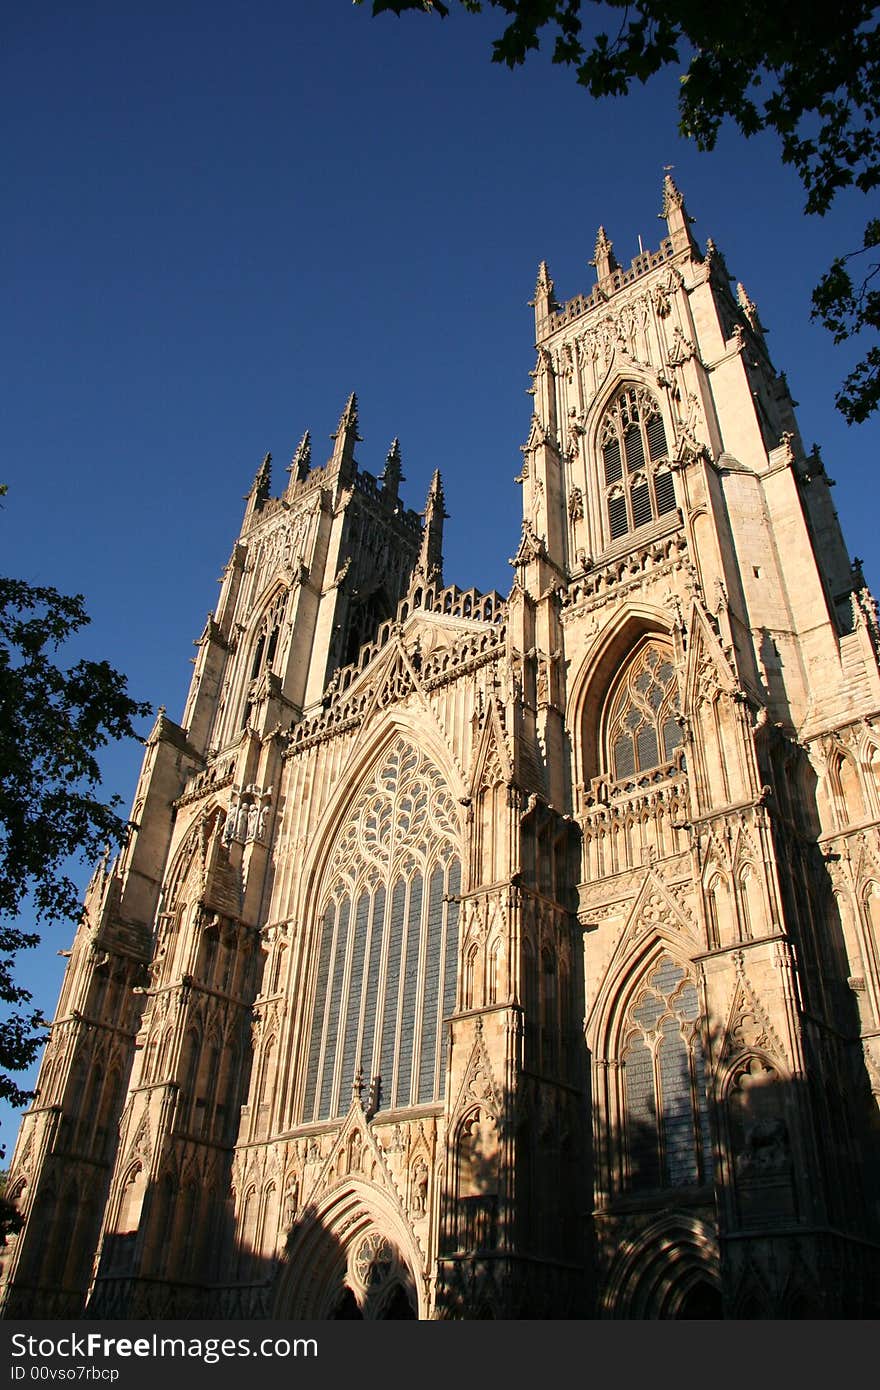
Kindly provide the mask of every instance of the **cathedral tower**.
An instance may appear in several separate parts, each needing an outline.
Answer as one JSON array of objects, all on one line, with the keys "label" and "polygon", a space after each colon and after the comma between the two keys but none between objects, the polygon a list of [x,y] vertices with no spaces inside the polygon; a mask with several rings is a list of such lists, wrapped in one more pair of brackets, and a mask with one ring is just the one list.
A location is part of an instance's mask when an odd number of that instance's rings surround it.
[{"label": "cathedral tower", "polygon": [[535,284],[534,408],[519,476],[524,513],[508,599],[443,584],[443,483],[435,474],[421,516],[401,505],[402,455],[395,439],[378,477],[359,466],[357,400],[348,398],[325,466],[313,467],[307,432],[275,497],[268,454],[255,477],[215,611],[206,619],[182,724],[160,714],[147,746],[126,849],[92,879],[32,1107],[24,1120],[9,1180],[26,1222],[4,1261],[6,1316],[422,1317],[780,1317],[877,1316],[880,1029],[880,631],[874,602],[845,550],[821,456],[803,450],[785,380],[771,364],[758,311],[711,241],[699,248],[680,191],[665,178],[662,244],[622,268],[603,227],[595,240],[593,289],[561,304],[545,262]]}]

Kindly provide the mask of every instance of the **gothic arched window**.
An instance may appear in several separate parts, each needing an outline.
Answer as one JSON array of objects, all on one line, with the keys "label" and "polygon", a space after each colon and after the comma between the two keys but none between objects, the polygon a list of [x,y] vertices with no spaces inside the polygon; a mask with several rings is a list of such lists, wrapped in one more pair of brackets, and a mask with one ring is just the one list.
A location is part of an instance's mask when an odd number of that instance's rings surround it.
[{"label": "gothic arched window", "polygon": [[251,679],[255,678],[265,669],[273,669],[286,602],[286,594],[279,594],[264,615],[256,635],[251,672]]},{"label": "gothic arched window", "polygon": [[676,509],[675,490],[669,462],[665,430],[659,407],[652,395],[644,387],[628,386],[618,393],[605,414],[600,427],[599,442],[602,454],[602,477],[609,538],[613,541]]},{"label": "gothic arched window", "polygon": [[455,1007],[460,885],[459,828],[455,805],[436,768],[416,749],[398,737],[357,799],[332,850],[325,880],[327,887],[316,946],[316,975],[302,1116],[306,1122],[347,1113],[356,1085],[375,1088],[374,1103],[381,1110],[433,1102],[443,1094],[446,1052],[442,1023]]},{"label": "gothic arched window", "polygon": [[671,653],[657,641],[651,640],[639,649],[611,695],[606,728],[606,746],[610,773],[616,781],[670,763],[682,740],[682,731],[678,716],[678,688]]},{"label": "gothic arched window", "polygon": [[839,822],[842,827],[860,820],[864,815],[864,806],[858,769],[855,761],[850,755],[840,752],[831,765],[832,782],[836,795]]},{"label": "gothic arched window", "polygon": [[699,1011],[696,987],[683,968],[664,955],[653,969],[627,1011],[624,1039],[625,1141],[627,1184],[630,1189],[689,1186],[707,1182],[710,1169],[710,1145],[704,1056],[699,1030]]},{"label": "gothic arched window", "polygon": [[252,639],[252,658],[249,679],[246,690],[242,714],[242,728],[247,727],[250,719],[253,705],[255,684],[264,673],[274,671],[285,611],[287,603],[287,594],[282,592],[276,595],[271,604],[267,607]]}]

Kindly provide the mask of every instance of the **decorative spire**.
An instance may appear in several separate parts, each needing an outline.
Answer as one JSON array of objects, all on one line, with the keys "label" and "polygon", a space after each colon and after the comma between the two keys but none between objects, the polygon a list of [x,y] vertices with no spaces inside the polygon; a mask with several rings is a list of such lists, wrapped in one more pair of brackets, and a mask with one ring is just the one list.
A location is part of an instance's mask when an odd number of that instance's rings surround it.
[{"label": "decorative spire", "polygon": [[542,260],[539,265],[537,279],[533,299],[529,302],[535,311],[536,333],[540,338],[547,327],[547,321],[554,310],[558,307],[554,294],[554,283],[550,275],[547,262]]},{"label": "decorative spire", "polygon": [[296,449],[287,471],[290,475],[290,482],[304,481],[308,474],[311,464],[311,449],[310,432],[306,429]]},{"label": "decorative spire", "polygon": [[689,215],[685,206],[683,195],[674,182],[669,171],[672,166],[667,166],[663,183],[663,202],[660,216],[666,220],[668,225],[668,233],[675,251],[696,247],[690,229],[690,225],[694,219]]},{"label": "decorative spire", "polygon": [[271,484],[271,466],[272,454],[267,452],[255,476],[250,490],[245,499],[251,502],[254,507],[260,507],[268,497]]},{"label": "decorative spire", "polygon": [[427,584],[437,583],[442,585],[442,549],[443,521],[448,515],[445,510],[442,483],[439,470],[435,470],[427,497],[425,511],[421,514],[424,518],[420,551],[413,573],[413,580],[419,579]]},{"label": "decorative spire", "polygon": [[554,288],[554,283],[550,275],[548,265],[545,259],[539,263],[535,292],[536,297],[542,294],[546,294],[552,299]]},{"label": "decorative spire", "polygon": [[339,436],[348,432],[353,432],[355,439],[359,441],[361,437],[357,434],[358,422],[358,409],[356,393],[352,392],[348,398],[335,433],[331,435],[331,439],[336,440]]},{"label": "decorative spire", "polygon": [[738,282],[736,286],[736,294],[737,302],[754,332],[763,334],[765,331],[759,317],[757,307],[749,296],[742,283]]},{"label": "decorative spire", "polygon": [[386,457],[385,467],[381,477],[383,498],[391,504],[397,501],[400,481],[405,481],[402,469],[399,439],[395,437],[392,442]]},{"label": "decorative spire", "polygon": [[596,268],[597,278],[600,281],[611,274],[619,266],[613,252],[613,244],[607,235],[604,226],[600,225],[597,235],[593,258],[589,263]]},{"label": "decorative spire", "polygon": [[661,216],[668,218],[672,209],[681,209],[684,205],[683,195],[672,178],[671,173],[667,171],[664,176],[663,189],[663,204]]},{"label": "decorative spire", "polygon": [[358,414],[356,393],[352,392],[347,401],[335,433],[331,437],[335,444],[330,465],[353,473],[356,469],[354,454],[354,445],[362,440],[358,432]]}]

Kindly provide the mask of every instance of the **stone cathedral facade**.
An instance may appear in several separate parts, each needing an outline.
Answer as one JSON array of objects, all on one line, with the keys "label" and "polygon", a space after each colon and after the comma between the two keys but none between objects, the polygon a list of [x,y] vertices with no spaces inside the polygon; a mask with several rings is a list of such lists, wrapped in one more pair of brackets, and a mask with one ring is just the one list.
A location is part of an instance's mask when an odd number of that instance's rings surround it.
[{"label": "stone cathedral facade", "polygon": [[32,1105],[22,1124],[7,1188],[26,1220],[3,1254],[6,1317],[542,1318],[867,1317],[880,1314],[880,834],[880,632],[875,604],[845,549],[820,453],[803,449],[785,380],[771,364],[757,310],[712,243],[698,247],[679,191],[664,181],[665,239],[623,269],[600,229],[592,290],[561,304],[544,263],[536,285],[532,423],[522,453],[523,520],[508,597],[447,585],[442,572],[443,489],[436,474],[421,515],[403,506],[397,440],[377,477],[359,466],[356,398],[348,400],[327,462],[312,462],[306,434],[275,497],[267,457],[252,486],[215,610],[207,618],[181,723],[161,711],[147,742],[124,851],[93,874]]}]

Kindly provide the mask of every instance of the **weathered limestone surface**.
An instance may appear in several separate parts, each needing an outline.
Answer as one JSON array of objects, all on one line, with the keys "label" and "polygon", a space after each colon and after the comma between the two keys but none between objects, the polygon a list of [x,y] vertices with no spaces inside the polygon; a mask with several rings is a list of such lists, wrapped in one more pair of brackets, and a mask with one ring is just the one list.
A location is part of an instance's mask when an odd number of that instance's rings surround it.
[{"label": "weathered limestone surface", "polygon": [[401,503],[402,453],[395,439],[378,477],[359,466],[357,398],[347,400],[326,464],[313,465],[307,432],[275,497],[268,455],[255,476],[215,610],[207,616],[181,725],[162,712],[148,741],[125,851],[94,872],[38,1082],[13,1158],[8,1187],[26,1222],[4,1253],[2,1301],[6,1317],[877,1317],[880,1046],[880,631],[875,603],[844,547],[819,451],[805,454],[784,377],[770,363],[757,310],[713,243],[698,248],[680,192],[664,180],[665,240],[623,268],[600,228],[593,289],[561,305],[544,262],[535,289],[534,411],[522,456],[523,521],[508,598],[443,583],[443,487],[436,474],[421,515]]}]

